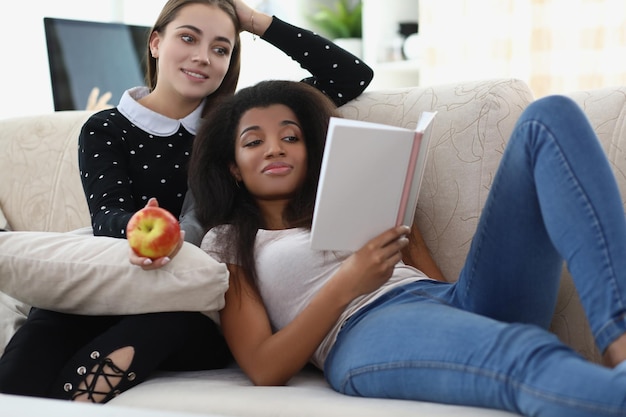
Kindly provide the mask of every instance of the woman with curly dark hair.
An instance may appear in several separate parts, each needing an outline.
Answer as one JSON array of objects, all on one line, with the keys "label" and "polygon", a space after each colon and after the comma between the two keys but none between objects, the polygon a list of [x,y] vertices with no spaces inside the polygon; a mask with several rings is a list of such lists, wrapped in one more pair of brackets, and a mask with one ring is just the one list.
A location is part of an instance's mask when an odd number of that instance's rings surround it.
[{"label": "woman with curly dark hair", "polygon": [[[322,369],[331,388],[346,395],[426,401],[506,410],[527,416],[617,416],[626,414],[626,220],[616,182],[603,150],[582,110],[567,97],[552,96],[533,101],[521,115],[504,152],[462,272],[454,283],[432,279],[428,270],[403,263],[403,250],[407,247],[410,225],[390,228],[354,252],[311,250],[310,229],[326,128],[333,113],[322,95],[297,83],[273,81],[242,90],[217,108],[198,133],[190,168],[191,188],[198,197],[198,214],[208,231],[200,247],[229,266],[230,284],[220,318],[224,336],[238,364],[256,385],[283,385],[309,362]],[[606,366],[589,362],[548,331],[555,304],[564,259],[571,272]]]}]

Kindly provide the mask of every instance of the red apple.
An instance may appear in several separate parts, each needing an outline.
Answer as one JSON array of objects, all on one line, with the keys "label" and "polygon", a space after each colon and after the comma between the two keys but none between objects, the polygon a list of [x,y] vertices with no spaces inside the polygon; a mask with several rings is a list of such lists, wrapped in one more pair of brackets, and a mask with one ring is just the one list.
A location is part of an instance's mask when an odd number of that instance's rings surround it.
[{"label": "red apple", "polygon": [[168,211],[157,206],[147,206],[136,212],[131,218],[128,223],[126,232],[128,241],[132,249],[140,256],[154,259],[169,255],[174,250],[180,239],[180,226],[178,220]]}]

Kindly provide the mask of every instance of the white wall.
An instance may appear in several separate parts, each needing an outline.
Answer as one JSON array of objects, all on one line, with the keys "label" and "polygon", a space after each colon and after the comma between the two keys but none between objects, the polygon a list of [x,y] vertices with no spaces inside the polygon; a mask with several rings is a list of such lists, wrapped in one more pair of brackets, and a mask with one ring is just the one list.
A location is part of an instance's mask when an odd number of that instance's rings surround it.
[{"label": "white wall", "polygon": [[[36,115],[54,111],[43,23],[43,17],[59,17],[71,19],[97,21],[121,21],[132,24],[152,26],[166,0],[110,0],[106,1],[82,0],[33,0],[24,2],[16,2],[0,16],[0,49],[2,56],[0,75],[0,119],[28,115]],[[242,37],[243,46],[242,67],[240,86],[249,85],[266,78],[281,78],[298,79],[308,75],[298,65],[260,39],[253,41],[249,33],[244,33]],[[304,21],[298,5],[302,6],[307,0],[249,0],[248,4],[273,12],[285,20],[301,25]]]},{"label": "white wall", "polygon": [[[78,0],[35,0],[24,2],[17,2],[3,12],[0,18],[0,51],[2,51],[2,60],[0,76],[0,118],[46,113],[54,110],[43,24],[43,17],[59,17],[71,19],[99,21],[113,21],[118,19],[123,0],[114,0],[102,2]],[[165,0],[126,0],[126,3],[135,5],[131,18],[137,20],[133,23],[151,25]],[[142,13],[136,13],[138,9]]]}]

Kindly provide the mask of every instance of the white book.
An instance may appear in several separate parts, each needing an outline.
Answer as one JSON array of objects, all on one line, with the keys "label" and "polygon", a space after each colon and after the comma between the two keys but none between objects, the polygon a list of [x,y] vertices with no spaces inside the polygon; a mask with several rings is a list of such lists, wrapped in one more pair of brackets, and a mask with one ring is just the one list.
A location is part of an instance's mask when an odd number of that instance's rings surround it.
[{"label": "white book", "polygon": [[415,130],[377,123],[340,118],[331,118],[329,125],[322,163],[312,224],[311,247],[316,250],[342,250],[355,251],[361,248],[367,241],[395,225],[412,225],[427,158],[432,122],[436,112],[422,112]]}]

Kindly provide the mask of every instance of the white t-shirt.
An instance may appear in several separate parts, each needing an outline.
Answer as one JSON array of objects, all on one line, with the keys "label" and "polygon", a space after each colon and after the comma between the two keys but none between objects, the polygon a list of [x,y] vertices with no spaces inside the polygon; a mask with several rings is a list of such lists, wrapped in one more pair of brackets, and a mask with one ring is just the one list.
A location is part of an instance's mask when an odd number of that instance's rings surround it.
[{"label": "white t-shirt", "polygon": [[[308,304],[313,297],[339,268],[342,263],[352,252],[318,251],[310,249],[310,233],[308,229],[296,228],[283,230],[258,230],[255,246],[256,264],[258,279],[257,285],[266,308],[274,331],[278,331],[292,321]],[[351,315],[389,290],[401,285],[423,279],[429,279],[420,271],[401,262],[396,265],[392,277],[382,286],[374,292],[357,298],[349,304],[335,325],[318,347],[310,361],[322,370],[324,361],[336,339],[337,335],[343,324]],[[222,251],[215,230],[210,230],[204,238],[200,247],[220,262],[233,263],[232,259]]]}]

